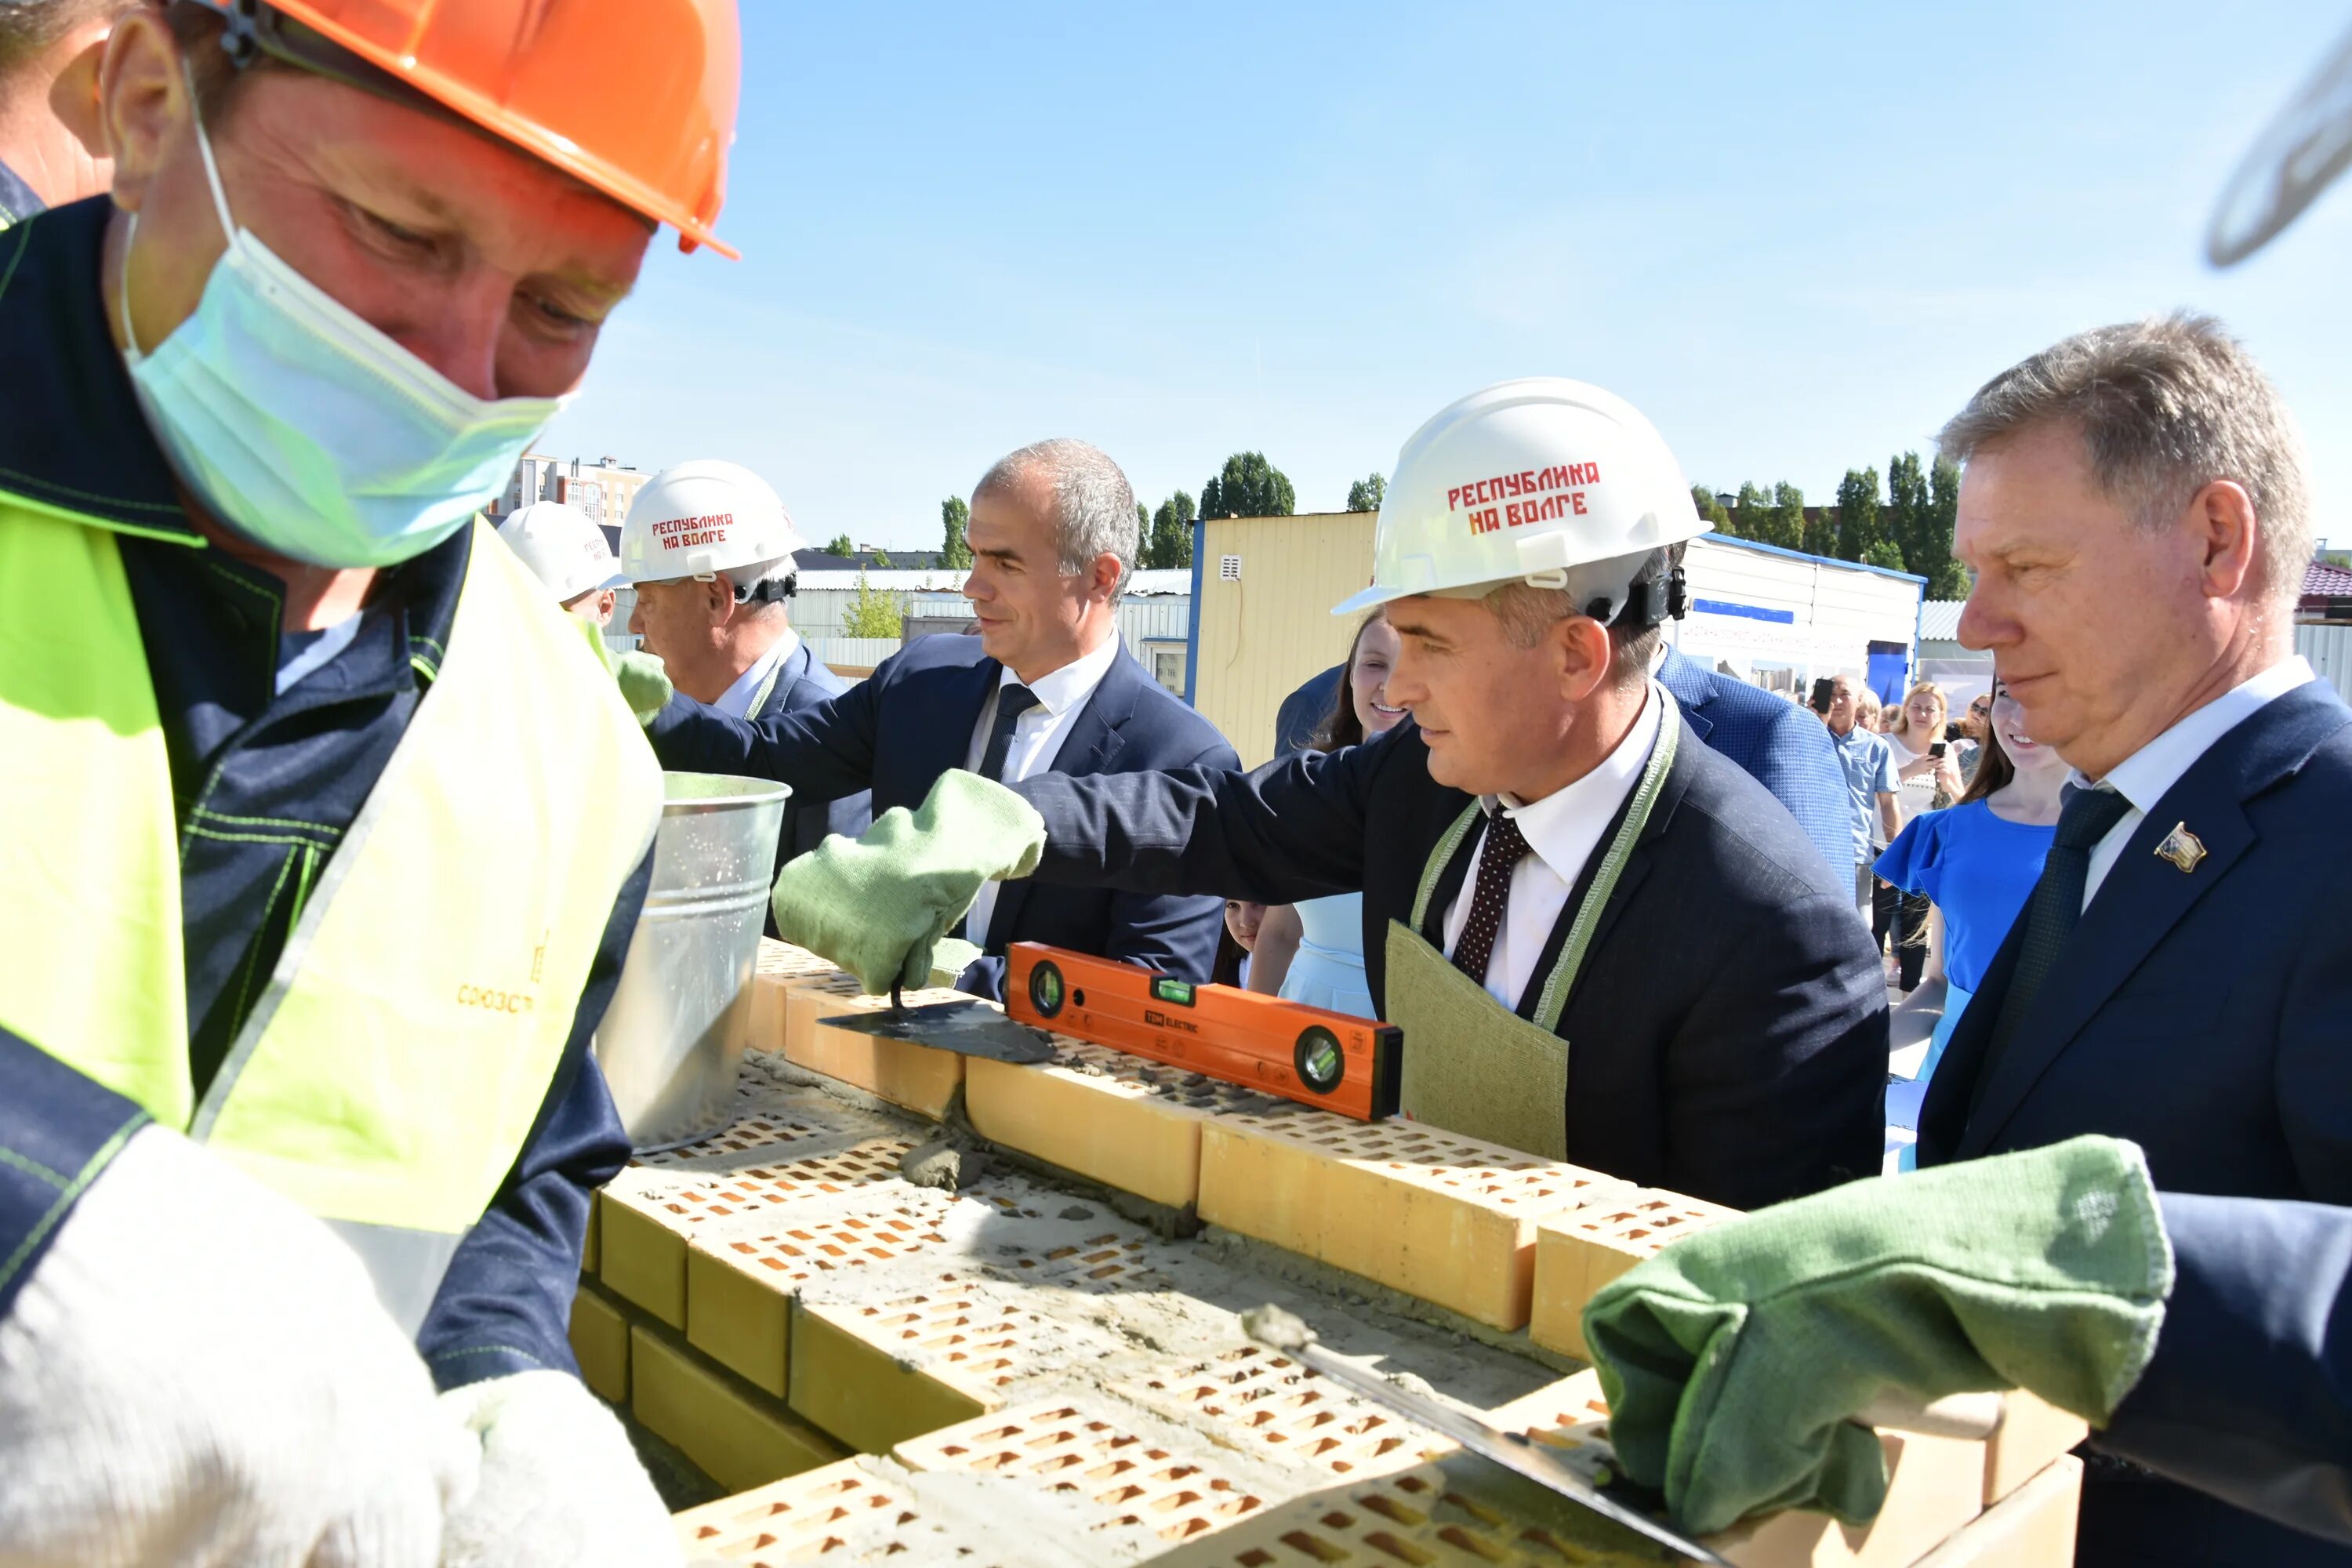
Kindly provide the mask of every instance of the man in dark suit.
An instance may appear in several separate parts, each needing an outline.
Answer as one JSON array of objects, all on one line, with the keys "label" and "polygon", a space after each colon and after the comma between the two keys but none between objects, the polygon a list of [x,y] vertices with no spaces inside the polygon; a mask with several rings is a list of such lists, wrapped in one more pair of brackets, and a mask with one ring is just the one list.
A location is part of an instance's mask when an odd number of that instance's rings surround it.
[{"label": "man in dark suit", "polygon": [[[1732,1205],[1763,1205],[1876,1170],[1888,1047],[1884,986],[1848,890],[1763,787],[1698,742],[1648,673],[1671,595],[1665,548],[1705,530],[1669,452],[1640,414],[1597,387],[1533,379],[1486,389],[1437,416],[1404,449],[1381,517],[1374,585],[1340,612],[1382,604],[1402,646],[1386,689],[1417,721],[1346,752],[1290,756],[1248,774],[1210,763],[1173,772],[1034,776],[1013,786],[1037,817],[978,788],[942,792],[929,837],[904,850],[927,863],[962,855],[955,878],[929,877],[829,955],[866,973],[894,972],[979,879],[1028,861],[1042,825],[1041,889],[1119,887],[1133,895],[1227,894],[1270,904],[1361,889],[1368,980],[1382,1016],[1403,1028],[1403,1109],[1432,1124]],[[831,908],[831,845],[779,881],[778,904]],[[965,817],[950,795],[990,802]]]},{"label": "man in dark suit", "polygon": [[1699,738],[1755,778],[1784,806],[1836,873],[1844,877],[1854,857],[1843,771],[1824,727],[1796,705],[1735,677],[1723,675],[1672,648],[1666,648],[1654,672],[1656,681],[1676,699],[1686,722]]},{"label": "man in dark suit", "polygon": [[[805,548],[774,489],[747,468],[719,460],[692,460],[661,471],[637,493],[623,527],[624,574],[635,580],[635,603],[627,627],[662,664],[678,693],[720,715],[751,721],[814,708],[848,689],[791,626],[787,603],[797,588],[794,552]],[[860,835],[871,822],[870,798],[863,789],[824,792],[795,788],[786,804],[775,865],[814,847],[830,833]],[[705,552],[688,562],[664,546],[684,521],[719,520]],[[665,760],[667,768],[692,766]]]},{"label": "man in dark suit", "polygon": [[[2040,884],[1953,1036],[1922,1109],[1922,1166],[2105,1132],[2139,1142],[2158,1186],[2176,1193],[2352,1204],[2352,929],[2319,847],[2336,840],[2352,809],[2352,711],[2292,651],[2292,609],[2313,539],[2301,448],[2284,405],[2251,358],[2210,319],[2181,316],[2086,331],[1991,381],[1944,432],[1945,453],[1965,463],[1955,550],[1978,574],[1959,636],[1987,649],[2033,729],[2076,770]],[[2347,1553],[2110,1460],[2092,1468],[2084,1494],[2081,1562],[2352,1563]]]},{"label": "man in dark suit", "polygon": [[[1108,456],[1081,441],[1053,440],[1025,447],[997,462],[972,493],[967,539],[975,559],[964,593],[974,604],[980,636],[924,637],[884,662],[871,678],[834,699],[744,721],[679,696],[654,720],[647,732],[666,766],[780,779],[815,797],[870,789],[875,812],[919,805],[942,773],[964,767],[1007,784],[1045,773],[1080,776],[1196,765],[1235,767],[1237,756],[1207,721],[1150,679],[1120,643],[1115,620],[1120,588],[1135,560],[1139,531],[1129,482]],[[1223,922],[1223,898],[1013,884],[986,890],[963,930],[983,952],[959,978],[961,989],[999,996],[1008,943],[1026,940],[1097,953],[1206,983]]]}]

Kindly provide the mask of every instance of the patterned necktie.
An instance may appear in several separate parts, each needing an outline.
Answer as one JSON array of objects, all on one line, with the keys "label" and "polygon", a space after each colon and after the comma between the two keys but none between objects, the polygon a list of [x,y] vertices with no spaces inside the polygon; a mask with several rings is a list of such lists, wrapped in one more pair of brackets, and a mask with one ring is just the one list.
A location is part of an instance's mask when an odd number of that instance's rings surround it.
[{"label": "patterned necktie", "polygon": [[1000,688],[993,724],[979,771],[982,776],[1000,783],[1018,782],[1004,778],[1004,770],[1018,719],[1039,705],[1038,700],[1029,689],[1016,681]]},{"label": "patterned necktie", "polygon": [[1455,967],[1483,987],[1495,943],[1506,911],[1510,880],[1517,865],[1530,852],[1528,846],[1513,817],[1498,809],[1489,816],[1487,829],[1480,855],[1469,913],[1451,960]]},{"label": "patterned necktie", "polygon": [[1998,1012],[1971,1100],[1972,1110],[2080,919],[2091,851],[2131,808],[2129,801],[2110,788],[2083,788],[2070,784],[2062,789],[2062,814],[2044,866],[2029,900],[2018,959]]}]

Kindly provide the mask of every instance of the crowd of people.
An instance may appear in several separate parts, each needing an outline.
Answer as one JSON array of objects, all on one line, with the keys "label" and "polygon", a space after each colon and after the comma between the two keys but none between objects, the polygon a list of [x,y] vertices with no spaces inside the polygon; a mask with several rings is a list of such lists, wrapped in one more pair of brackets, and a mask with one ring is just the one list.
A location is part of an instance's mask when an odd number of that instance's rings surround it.
[{"label": "crowd of people", "polygon": [[[2344,1302],[2352,1282],[2352,931],[2323,856],[2352,807],[2352,710],[2292,651],[2292,605],[2313,537],[2305,453],[2277,390],[2218,322],[2185,314],[2082,331],[1992,376],[1941,433],[1961,477],[1955,552],[1975,576],[1959,638],[1993,654],[1998,683],[1959,736],[1932,686],[1876,720],[1861,682],[1833,679],[1816,716],[1674,651],[1685,545],[1706,529],[1666,438],[1624,398],[1556,376],[1496,383],[1444,406],[1402,446],[1321,725],[1257,771],[1121,648],[1114,610],[1139,549],[1135,499],[1116,461],[1083,440],[1039,440],[992,464],[969,498],[975,636],[920,638],[854,686],[824,672],[789,626],[796,534],[772,489],[732,463],[679,464],[640,492],[615,562],[559,510],[484,527],[479,513],[585,369],[657,226],[712,247],[737,101],[731,0],[689,0],[694,24],[646,30],[623,0],[577,0],[565,27],[489,33],[429,0],[184,0],[0,9],[11,134],[0,179],[0,1555],[17,1562],[664,1563],[679,1549],[617,1422],[580,1387],[565,1332],[591,1196],[629,1153],[590,1047],[646,900],[665,767],[781,778],[795,790],[771,904],[775,928],[881,990],[933,977],[1000,997],[1011,943],[1040,941],[1205,981],[1227,935],[1249,933],[1255,984],[1400,1025],[1405,1114],[1516,1150],[1759,1213],[1680,1241],[1601,1292],[1587,1314],[1619,1462],[1694,1530],[1795,1503],[1865,1516],[1885,1487],[1879,1444],[1848,1421],[1880,1392],[2024,1386],[2092,1420],[2082,1563],[2332,1564],[2352,1560]],[[623,68],[677,87],[661,113],[613,117],[574,89]],[[625,579],[647,651],[612,659],[594,630]],[[1891,1051],[1924,1040],[1919,1090],[1888,1094]],[[1917,1169],[1879,1181],[1891,1102]]]}]

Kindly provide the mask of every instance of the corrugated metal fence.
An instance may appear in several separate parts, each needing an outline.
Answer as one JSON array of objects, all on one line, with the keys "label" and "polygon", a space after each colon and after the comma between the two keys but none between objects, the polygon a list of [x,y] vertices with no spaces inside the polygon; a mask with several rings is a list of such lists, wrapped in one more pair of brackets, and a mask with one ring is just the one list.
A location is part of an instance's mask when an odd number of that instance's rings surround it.
[{"label": "corrugated metal fence", "polygon": [[2295,650],[2308,659],[2321,678],[2329,680],[2340,696],[2352,702],[2352,625],[2298,625],[2295,629]]}]

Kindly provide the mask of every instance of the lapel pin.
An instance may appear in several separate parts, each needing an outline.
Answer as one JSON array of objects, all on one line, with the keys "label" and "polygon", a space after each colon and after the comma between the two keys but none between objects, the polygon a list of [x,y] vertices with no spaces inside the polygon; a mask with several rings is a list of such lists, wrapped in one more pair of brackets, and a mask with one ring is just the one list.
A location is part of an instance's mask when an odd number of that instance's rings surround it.
[{"label": "lapel pin", "polygon": [[2207,850],[2198,837],[2186,828],[2185,822],[2177,824],[2154,851],[2157,856],[2171,864],[2183,873],[2192,873],[2206,856]]}]

